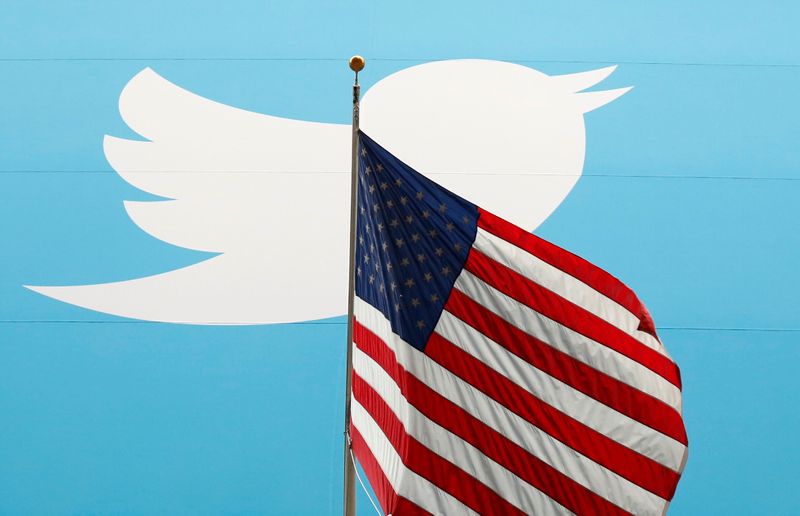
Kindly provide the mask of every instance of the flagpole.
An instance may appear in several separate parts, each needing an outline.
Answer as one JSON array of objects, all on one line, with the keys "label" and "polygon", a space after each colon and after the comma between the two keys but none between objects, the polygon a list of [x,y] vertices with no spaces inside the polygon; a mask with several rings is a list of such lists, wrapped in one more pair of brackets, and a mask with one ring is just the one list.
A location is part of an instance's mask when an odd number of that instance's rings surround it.
[{"label": "flagpole", "polygon": [[358,81],[358,73],[365,67],[365,61],[361,56],[355,55],[349,61],[349,66],[355,73],[353,88],[352,137],[350,214],[349,271],[348,294],[348,310],[346,368],[345,411],[344,430],[344,505],[343,512],[344,516],[355,516],[356,511],[355,482],[355,467],[354,460],[351,450],[351,440],[349,431],[350,423],[353,333],[355,276],[356,232],[357,215],[358,153],[359,115],[360,87]]}]

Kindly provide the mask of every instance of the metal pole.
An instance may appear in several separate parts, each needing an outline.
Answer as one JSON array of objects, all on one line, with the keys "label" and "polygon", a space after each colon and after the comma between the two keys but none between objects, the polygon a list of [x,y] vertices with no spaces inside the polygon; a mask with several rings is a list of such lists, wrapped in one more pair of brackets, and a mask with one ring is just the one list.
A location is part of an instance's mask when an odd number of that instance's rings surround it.
[{"label": "metal pole", "polygon": [[365,62],[361,56],[353,56],[349,62],[349,67],[356,73],[353,88],[352,145],[351,168],[350,229],[348,303],[347,349],[344,436],[344,505],[343,512],[344,516],[355,516],[356,508],[355,464],[351,454],[351,442],[349,430],[350,422],[351,394],[352,360],[354,305],[356,240],[358,177],[358,143],[360,86],[358,82],[358,72],[364,68]]}]

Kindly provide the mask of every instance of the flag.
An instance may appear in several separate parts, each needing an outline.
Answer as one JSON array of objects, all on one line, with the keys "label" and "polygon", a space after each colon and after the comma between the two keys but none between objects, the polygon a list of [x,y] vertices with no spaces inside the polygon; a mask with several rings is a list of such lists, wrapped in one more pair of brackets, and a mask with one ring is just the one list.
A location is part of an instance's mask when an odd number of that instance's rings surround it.
[{"label": "flag", "polygon": [[608,273],[457,196],[418,173],[361,132],[360,139],[350,438],[355,452],[386,514],[662,514],[672,499],[687,456],[687,438],[681,414],[681,386],[679,370],[659,340],[649,313],[631,290]]}]

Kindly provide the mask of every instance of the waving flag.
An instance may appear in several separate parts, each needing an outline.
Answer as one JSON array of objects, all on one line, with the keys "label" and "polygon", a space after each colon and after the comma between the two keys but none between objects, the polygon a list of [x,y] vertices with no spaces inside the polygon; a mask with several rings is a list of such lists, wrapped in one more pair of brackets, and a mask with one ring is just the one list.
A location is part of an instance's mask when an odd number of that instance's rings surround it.
[{"label": "waving flag", "polygon": [[681,415],[680,372],[660,342],[648,312],[629,288],[601,269],[471,204],[414,171],[362,133],[360,145],[351,424],[352,446],[387,514],[627,514],[659,514],[665,511],[675,491],[687,455],[687,439]]}]

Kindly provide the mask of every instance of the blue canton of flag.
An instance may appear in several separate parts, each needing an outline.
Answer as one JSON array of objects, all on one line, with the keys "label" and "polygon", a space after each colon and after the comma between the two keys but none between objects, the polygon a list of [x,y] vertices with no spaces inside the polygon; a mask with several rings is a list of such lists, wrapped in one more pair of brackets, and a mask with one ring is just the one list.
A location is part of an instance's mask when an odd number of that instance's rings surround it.
[{"label": "blue canton of flag", "polygon": [[363,133],[360,133],[360,146],[356,270],[356,294],[382,312],[391,322],[392,330],[418,349],[423,349],[441,314],[448,295],[465,262],[477,230],[477,207],[423,176],[396,158]]}]

